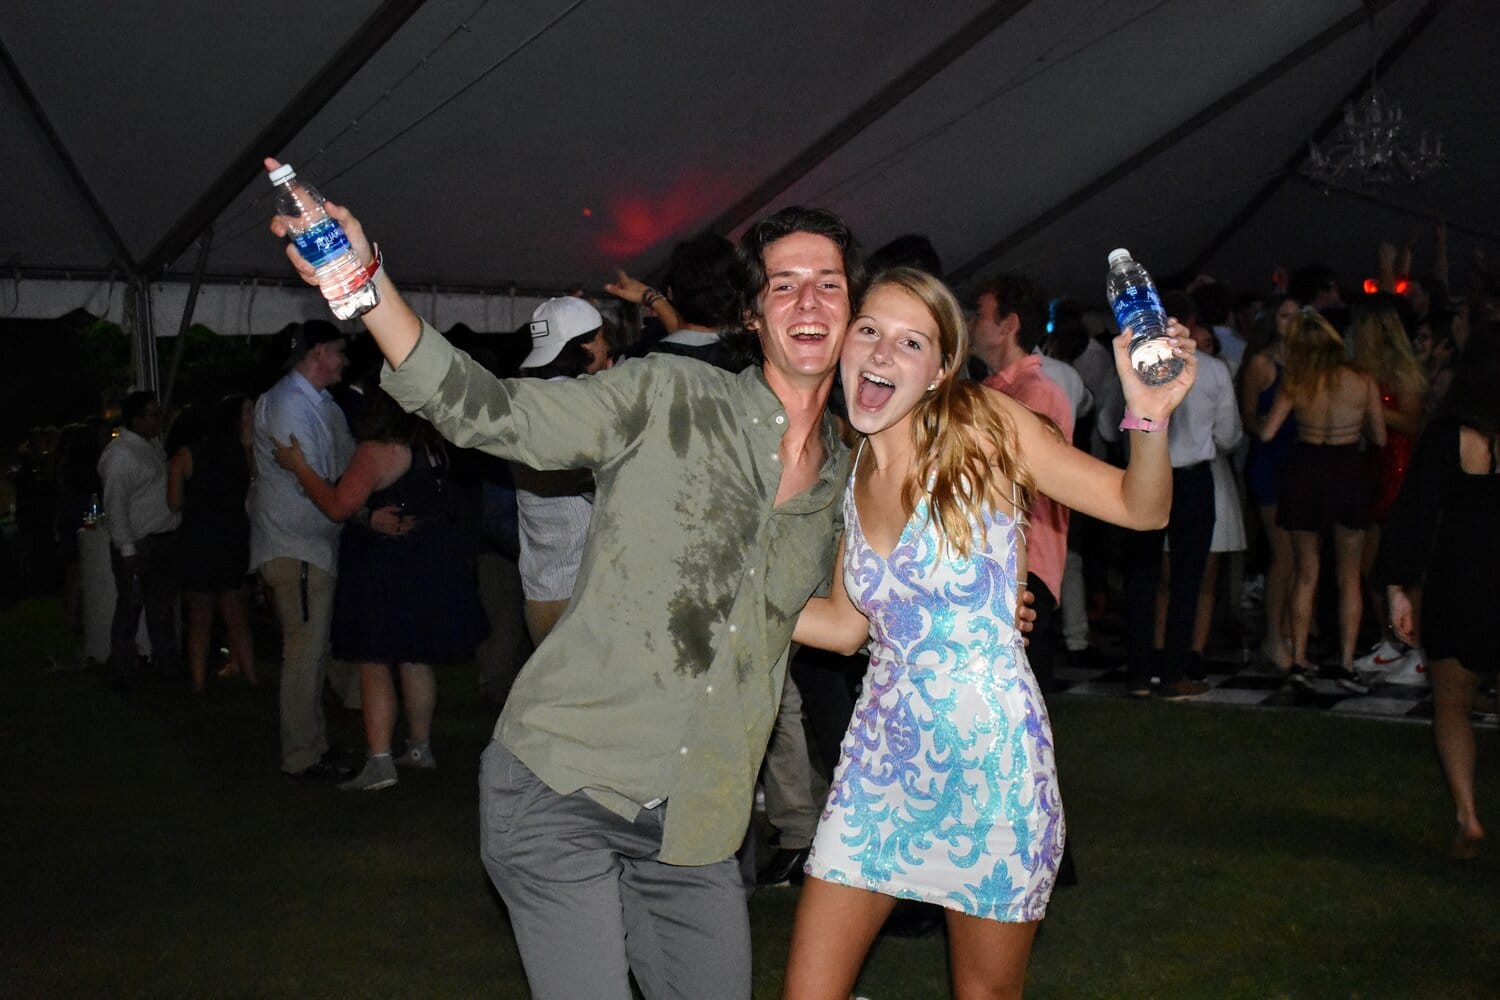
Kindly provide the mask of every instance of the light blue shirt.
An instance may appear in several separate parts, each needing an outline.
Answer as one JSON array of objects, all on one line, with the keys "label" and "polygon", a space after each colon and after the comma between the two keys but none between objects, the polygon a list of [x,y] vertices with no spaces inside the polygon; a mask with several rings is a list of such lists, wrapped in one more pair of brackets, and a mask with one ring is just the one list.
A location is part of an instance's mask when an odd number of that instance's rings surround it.
[{"label": "light blue shirt", "polygon": [[344,416],[329,392],[314,387],[303,375],[293,370],[276,383],[256,403],[253,431],[254,477],[247,504],[251,522],[251,570],[276,557],[287,557],[304,561],[336,575],[337,547],[341,526],[324,516],[306,495],[292,473],[275,464],[273,440],[286,444],[294,434],[309,466],[330,483],[339,480],[357,448]]}]

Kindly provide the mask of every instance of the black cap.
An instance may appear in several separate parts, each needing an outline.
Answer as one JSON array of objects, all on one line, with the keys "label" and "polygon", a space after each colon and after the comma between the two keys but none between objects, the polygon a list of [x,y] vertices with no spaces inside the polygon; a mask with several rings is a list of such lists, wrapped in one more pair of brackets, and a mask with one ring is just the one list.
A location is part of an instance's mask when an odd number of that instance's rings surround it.
[{"label": "black cap", "polygon": [[330,322],[323,320],[310,320],[292,330],[287,366],[291,367],[300,362],[312,349],[321,344],[343,339],[346,335]]}]

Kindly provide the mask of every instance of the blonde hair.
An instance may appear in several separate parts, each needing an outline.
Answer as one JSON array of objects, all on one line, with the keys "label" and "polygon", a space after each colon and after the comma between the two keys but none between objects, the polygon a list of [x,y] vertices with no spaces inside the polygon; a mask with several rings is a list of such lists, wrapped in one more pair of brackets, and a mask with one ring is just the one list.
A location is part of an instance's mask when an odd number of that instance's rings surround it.
[{"label": "blonde hair", "polygon": [[994,508],[1000,500],[1012,500],[999,489],[1000,478],[1013,482],[1018,516],[1029,508],[1034,489],[1033,480],[1020,457],[1016,427],[995,393],[962,377],[970,346],[968,328],[956,299],[942,281],[917,269],[898,267],[879,273],[871,282],[865,296],[882,286],[898,287],[922,303],[936,323],[942,368],[935,387],[918,401],[911,414],[915,461],[901,489],[904,508],[913,510],[922,494],[928,497],[928,518],[936,526],[941,544],[961,558],[971,555],[975,525],[983,525],[983,509]]},{"label": "blonde hair", "polygon": [[1293,397],[1305,396],[1321,390],[1331,391],[1336,387],[1339,371],[1344,368],[1350,367],[1343,339],[1321,314],[1310,307],[1304,307],[1293,319],[1286,336],[1285,389]]},{"label": "blonde hair", "polygon": [[1387,389],[1417,395],[1425,394],[1428,380],[1412,352],[1411,343],[1394,307],[1376,305],[1364,308],[1357,313],[1351,328],[1355,366],[1373,377],[1378,386]]}]

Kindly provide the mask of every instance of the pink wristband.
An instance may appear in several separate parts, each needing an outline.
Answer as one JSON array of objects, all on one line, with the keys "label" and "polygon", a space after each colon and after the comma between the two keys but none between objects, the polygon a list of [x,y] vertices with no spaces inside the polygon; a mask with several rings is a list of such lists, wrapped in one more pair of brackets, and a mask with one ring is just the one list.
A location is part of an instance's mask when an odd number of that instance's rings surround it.
[{"label": "pink wristband", "polygon": [[1119,426],[1120,431],[1131,430],[1137,430],[1148,433],[1167,430],[1169,418],[1163,418],[1159,421],[1155,421],[1149,418],[1137,416],[1126,408],[1124,417]]}]

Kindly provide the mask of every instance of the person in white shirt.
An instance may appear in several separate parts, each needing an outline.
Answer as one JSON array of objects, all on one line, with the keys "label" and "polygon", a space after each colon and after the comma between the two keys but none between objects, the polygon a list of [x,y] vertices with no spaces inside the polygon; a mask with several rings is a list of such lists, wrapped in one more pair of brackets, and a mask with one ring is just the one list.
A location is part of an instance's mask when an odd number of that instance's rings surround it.
[{"label": "person in white shirt", "polygon": [[154,392],[142,390],[129,394],[122,403],[122,425],[116,438],[104,449],[97,466],[104,491],[104,501],[111,546],[111,563],[117,594],[111,629],[110,675],[115,684],[126,685],[136,679],[137,663],[135,640],[143,610],[152,649],[152,664],[158,678],[175,672],[178,662],[175,586],[171,566],[171,537],[178,520],[167,504],[167,460],[159,439],[163,412]]},{"label": "person in white shirt", "polygon": [[[511,463],[517,494],[520,550],[518,560],[525,598],[525,620],[533,643],[539,646],[570,604],[593,509],[593,476],[586,470],[539,471],[516,461]],[[530,326],[532,349],[519,367],[523,377],[563,380],[596,373],[613,365],[603,333],[604,318],[589,302],[575,296],[550,299],[535,309]]]},{"label": "person in white shirt", "polygon": [[331,521],[310,501],[292,473],[280,467],[274,459],[275,442],[297,438],[307,463],[327,482],[338,481],[357,448],[344,416],[327,388],[340,380],[346,364],[344,336],[331,323],[316,321],[303,324],[292,337],[291,370],[257,401],[252,437],[255,472],[248,503],[251,522],[251,564],[271,591],[282,630],[283,662],[279,687],[281,768],[287,775],[329,779],[347,776],[324,757],[329,748],[321,702],[332,613],[340,524]]}]

